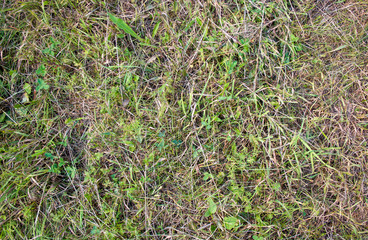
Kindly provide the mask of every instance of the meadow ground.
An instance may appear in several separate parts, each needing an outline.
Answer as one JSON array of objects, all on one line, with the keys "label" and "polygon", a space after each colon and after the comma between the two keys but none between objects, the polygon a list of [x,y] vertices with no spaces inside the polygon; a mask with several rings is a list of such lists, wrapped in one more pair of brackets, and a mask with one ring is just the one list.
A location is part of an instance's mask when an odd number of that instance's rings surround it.
[{"label": "meadow ground", "polygon": [[1,0],[0,7],[0,239],[325,239],[365,239],[368,234],[368,2],[364,0],[204,0],[200,1],[188,0],[56,0],[51,1]]}]

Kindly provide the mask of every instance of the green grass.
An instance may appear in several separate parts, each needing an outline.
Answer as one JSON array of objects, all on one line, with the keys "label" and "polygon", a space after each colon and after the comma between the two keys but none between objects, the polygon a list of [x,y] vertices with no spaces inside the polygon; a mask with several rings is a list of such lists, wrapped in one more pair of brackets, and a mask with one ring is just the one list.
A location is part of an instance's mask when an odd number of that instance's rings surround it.
[{"label": "green grass", "polygon": [[0,6],[0,239],[341,239],[363,239],[367,236],[368,196],[367,176],[368,164],[368,2],[363,0],[337,1],[298,0],[260,1],[244,0],[224,1],[212,0],[206,1],[172,0],[86,1],[68,0],[48,1],[4,0]]}]

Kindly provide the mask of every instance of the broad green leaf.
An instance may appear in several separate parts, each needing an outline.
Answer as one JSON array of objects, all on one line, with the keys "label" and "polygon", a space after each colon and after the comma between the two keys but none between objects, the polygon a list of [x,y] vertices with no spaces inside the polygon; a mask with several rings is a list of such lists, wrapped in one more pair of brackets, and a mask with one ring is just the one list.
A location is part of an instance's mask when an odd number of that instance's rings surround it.
[{"label": "broad green leaf", "polygon": [[66,168],[67,174],[71,177],[69,178],[74,179],[76,175],[76,168],[74,167],[67,166]]},{"label": "broad green leaf", "polygon": [[209,199],[209,207],[205,214],[205,217],[208,217],[215,213],[217,209],[217,206],[212,199]]},{"label": "broad green leaf", "polygon": [[58,164],[54,163],[49,170],[49,172],[56,173],[56,174],[60,174],[60,171],[58,167]]},{"label": "broad green leaf", "polygon": [[231,230],[237,227],[238,227],[239,223],[238,219],[235,217],[225,217],[223,222],[225,227],[227,230]]},{"label": "broad green leaf", "polygon": [[142,42],[144,41],[139,35],[135,33],[131,27],[123,20],[119,18],[118,18],[113,15],[109,13],[108,14],[112,22],[116,24],[118,28],[119,28],[125,32],[126,33],[134,37],[140,41]]},{"label": "broad green leaf", "polygon": [[54,56],[55,54],[51,47],[49,48],[44,48],[46,49],[42,50],[42,53],[47,54],[51,56]]},{"label": "broad green leaf", "polygon": [[24,91],[28,94],[32,94],[31,93],[32,88],[30,84],[26,83],[25,83],[23,87]]},{"label": "broad green leaf", "polygon": [[290,36],[291,43],[292,41],[293,43],[298,41],[299,39],[300,38],[291,33]]},{"label": "broad green leaf", "polygon": [[38,91],[43,89],[47,90],[49,89],[49,85],[45,83],[45,81],[41,79],[39,79],[37,80],[37,84],[36,91]]},{"label": "broad green leaf", "polygon": [[45,155],[45,157],[49,158],[53,160],[55,157],[51,154],[53,153],[46,152]]},{"label": "broad green leaf", "polygon": [[41,64],[36,71],[36,74],[43,76],[47,75],[46,74],[46,69],[44,65],[42,64]]},{"label": "broad green leaf", "polygon": [[59,168],[65,165],[66,164],[63,158],[60,158],[59,161],[58,166]]}]

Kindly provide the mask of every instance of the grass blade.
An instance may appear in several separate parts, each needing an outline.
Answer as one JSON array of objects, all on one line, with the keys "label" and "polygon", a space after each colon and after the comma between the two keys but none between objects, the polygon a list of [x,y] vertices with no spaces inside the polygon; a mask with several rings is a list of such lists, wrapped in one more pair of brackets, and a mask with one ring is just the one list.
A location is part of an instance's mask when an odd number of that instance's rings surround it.
[{"label": "grass blade", "polygon": [[134,31],[125,21],[121,19],[116,17],[113,15],[109,13],[108,14],[112,22],[117,25],[117,27],[124,31],[126,33],[137,39],[142,42],[143,42],[143,39],[136,33]]}]

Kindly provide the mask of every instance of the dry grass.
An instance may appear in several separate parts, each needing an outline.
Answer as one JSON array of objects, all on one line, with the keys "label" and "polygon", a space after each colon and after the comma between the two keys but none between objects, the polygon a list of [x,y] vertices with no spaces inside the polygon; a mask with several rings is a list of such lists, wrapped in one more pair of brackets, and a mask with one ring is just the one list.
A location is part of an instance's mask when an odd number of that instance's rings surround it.
[{"label": "dry grass", "polygon": [[[368,132],[368,1],[346,1],[253,1],[249,0],[169,1],[146,0],[116,1],[81,1],[65,0],[36,2],[3,0],[0,14],[0,239],[259,239],[364,239],[368,232],[367,142]],[[143,40],[127,34],[112,22],[107,13],[123,19]]]}]

